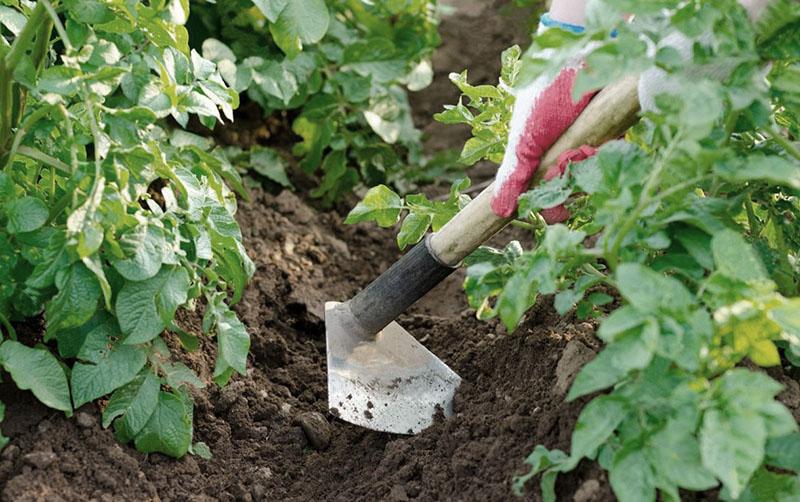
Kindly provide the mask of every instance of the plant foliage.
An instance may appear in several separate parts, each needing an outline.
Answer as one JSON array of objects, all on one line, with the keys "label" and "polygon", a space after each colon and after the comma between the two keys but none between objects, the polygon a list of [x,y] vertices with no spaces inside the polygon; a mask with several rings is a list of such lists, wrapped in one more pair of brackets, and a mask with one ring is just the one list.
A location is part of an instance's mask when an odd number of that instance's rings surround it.
[{"label": "plant foliage", "polygon": [[[461,76],[455,79],[469,103],[448,108],[438,118],[472,125],[473,135],[461,158],[499,160],[511,104],[501,89],[514,82],[505,75],[518,70],[518,85],[544,72],[555,72],[579,51],[594,43],[576,85],[575,96],[608,84],[621,77],[657,67],[665,70],[665,91],[624,140],[609,142],[593,157],[570,167],[565,177],[542,184],[521,197],[519,219],[532,230],[539,244],[528,250],[513,242],[504,250],[480,249],[469,258],[465,287],[470,303],[483,318],[497,316],[512,331],[540,295],[554,295],[555,306],[563,315],[575,307],[581,316],[600,315],[598,307],[620,298],[596,331],[605,346],[595,359],[584,366],[572,385],[567,401],[591,395],[577,420],[569,453],[538,446],[527,460],[531,472],[516,479],[515,486],[520,492],[530,478],[539,474],[544,500],[555,500],[555,478],[588,457],[608,470],[611,487],[621,501],[680,500],[679,489],[701,491],[720,486],[723,500],[795,500],[800,498],[797,421],[776,396],[783,387],[759,368],[800,363],[800,109],[800,8],[796,2],[776,0],[754,25],[736,1],[636,2],[625,0],[589,1],[587,31],[582,36],[551,29],[535,39],[517,67],[507,55],[500,88],[469,88]],[[564,224],[543,226],[535,211],[565,203],[573,216]],[[687,61],[663,39],[676,30],[691,40],[691,56]],[[621,22],[624,13],[635,15],[632,22]],[[357,207],[350,219],[364,219]]]},{"label": "plant foliage", "polygon": [[[192,448],[192,402],[186,388],[204,384],[187,366],[172,360],[169,347],[198,348],[199,340],[176,325],[176,310],[205,304],[204,333],[216,339],[217,357],[213,380],[222,385],[236,372],[244,373],[249,343],[248,332],[228,306],[238,301],[254,267],[243,247],[235,217],[236,201],[231,187],[246,197],[235,169],[203,139],[164,125],[167,117],[184,126],[193,114],[207,126],[231,118],[239,96],[222,79],[215,64],[190,48],[185,23],[189,14],[188,0],[139,2],[87,0],[40,1],[4,0],[0,3],[0,260],[0,363],[20,388],[29,390],[47,406],[66,412],[110,393],[102,425],[114,425],[117,437],[147,452],[159,451],[179,458]],[[42,342],[56,342],[57,355],[44,345],[17,341],[11,322],[42,314],[47,326]]]},{"label": "plant foliage", "polygon": [[202,46],[203,55],[217,64],[226,83],[260,105],[265,115],[282,110],[291,110],[292,129],[299,138],[292,152],[301,159],[300,165],[306,172],[319,174],[322,182],[311,194],[330,203],[362,182],[369,187],[386,182],[404,189],[426,175],[417,166],[422,162],[419,131],[413,125],[406,92],[419,90],[427,86],[433,77],[430,55],[439,42],[435,12],[436,2],[432,0],[405,0],[385,2],[369,2],[358,0],[231,0],[223,2],[209,3],[196,2],[192,17],[192,34]]}]

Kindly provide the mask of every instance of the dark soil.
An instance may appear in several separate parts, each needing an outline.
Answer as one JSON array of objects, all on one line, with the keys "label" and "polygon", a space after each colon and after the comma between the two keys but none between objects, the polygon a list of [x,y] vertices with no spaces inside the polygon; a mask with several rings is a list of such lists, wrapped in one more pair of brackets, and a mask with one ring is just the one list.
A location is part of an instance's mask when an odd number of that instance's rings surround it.
[{"label": "dark soil", "polygon": [[[252,202],[241,207],[240,218],[247,246],[259,269],[237,310],[252,335],[251,370],[222,389],[211,387],[195,396],[196,440],[207,442],[215,455],[209,462],[190,456],[177,461],[157,454],[145,455],[115,441],[111,432],[100,428],[98,405],[86,405],[70,420],[41,406],[33,397],[8,385],[0,388],[0,398],[9,406],[2,431],[13,438],[0,463],[0,481],[4,500],[106,500],[123,499],[322,500],[433,499],[508,500],[512,475],[523,471],[522,461],[537,443],[565,448],[581,403],[563,404],[562,399],[570,376],[597,349],[592,326],[557,318],[545,301],[515,333],[508,335],[497,324],[478,322],[466,309],[457,278],[448,280],[399,321],[464,378],[454,406],[455,417],[441,421],[417,436],[398,436],[368,431],[337,420],[327,412],[323,302],[328,299],[345,299],[397,258],[388,232],[376,232],[372,227],[343,227],[337,214],[317,214],[289,191],[276,196],[256,191]],[[197,353],[180,356],[208,381],[214,351],[210,345]],[[199,331],[199,314],[182,314],[180,324],[187,329]],[[575,491],[584,478],[564,478],[565,490]],[[600,481],[589,484],[598,496],[604,492]],[[589,480],[601,475],[589,470]]]},{"label": "dark soil", "polygon": [[[339,213],[318,213],[290,191],[274,195],[255,190],[251,202],[241,206],[239,216],[248,251],[259,268],[237,310],[253,337],[249,371],[222,389],[211,386],[195,395],[195,440],[209,444],[214,456],[209,462],[190,455],[178,461],[158,454],[145,455],[116,442],[112,433],[99,427],[100,403],[86,405],[70,419],[41,405],[31,395],[8,384],[0,385],[0,398],[8,407],[2,431],[13,439],[0,455],[0,493],[2,500],[294,500],[421,500],[512,500],[512,476],[526,471],[523,461],[537,444],[568,450],[570,434],[583,402],[564,403],[563,397],[576,371],[598,351],[593,325],[554,315],[549,298],[541,301],[516,332],[509,334],[496,323],[478,322],[467,308],[459,285],[464,275],[457,272],[398,320],[464,379],[454,402],[455,415],[412,437],[367,431],[334,418],[327,410],[324,325],[321,312],[325,300],[345,300],[398,258],[391,233],[368,226],[343,226]],[[431,93],[413,97],[420,117],[455,99],[445,75],[464,67],[477,68],[479,80],[495,79],[500,50],[514,42],[523,42],[527,19],[517,14],[506,18],[480,0],[461,0],[462,13],[442,23],[445,45]],[[558,481],[559,500],[582,502],[613,500],[604,472],[588,462]],[[210,342],[194,354],[175,353],[209,382],[214,350]],[[430,126],[425,129],[446,147],[459,147],[463,137]],[[781,379],[789,388],[785,400],[796,412],[800,406],[800,390],[793,379]],[[185,329],[199,332],[199,313],[181,313],[179,322]],[[37,337],[43,328],[38,321],[19,327],[23,336]],[[530,482],[525,499],[538,499],[538,488]]]}]

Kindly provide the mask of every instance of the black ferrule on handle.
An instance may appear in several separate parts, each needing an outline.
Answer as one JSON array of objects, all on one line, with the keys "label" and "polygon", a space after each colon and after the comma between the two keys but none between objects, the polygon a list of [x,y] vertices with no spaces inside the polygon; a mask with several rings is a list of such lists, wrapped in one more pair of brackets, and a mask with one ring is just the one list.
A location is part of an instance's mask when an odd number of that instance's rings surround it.
[{"label": "black ferrule on handle", "polygon": [[456,269],[438,261],[431,252],[428,245],[429,235],[421,242],[350,300],[351,313],[370,334],[377,333],[415,302],[452,273]]}]

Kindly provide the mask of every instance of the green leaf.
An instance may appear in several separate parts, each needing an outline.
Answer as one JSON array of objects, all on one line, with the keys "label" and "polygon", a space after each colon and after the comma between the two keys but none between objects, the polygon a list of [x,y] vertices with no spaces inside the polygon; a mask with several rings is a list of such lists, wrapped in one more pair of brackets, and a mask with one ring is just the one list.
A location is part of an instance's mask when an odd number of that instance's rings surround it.
[{"label": "green leaf", "polygon": [[46,306],[46,314],[48,334],[52,335],[60,330],[78,326],[89,320],[96,311],[101,294],[101,288],[96,276],[82,263],[78,262],[72,264],[67,270],[56,275],[56,284],[59,291]]},{"label": "green leaf", "polygon": [[199,389],[206,388],[205,383],[196,375],[194,371],[181,362],[167,362],[159,365],[160,369],[163,374],[167,385],[175,389],[186,386],[187,384]]},{"label": "green leaf", "polygon": [[247,357],[250,345],[250,338],[244,325],[237,317],[235,313],[226,308],[220,312],[215,313],[216,327],[218,342],[218,352],[213,378],[218,385],[224,385],[231,376],[231,369],[243,375],[246,373]]},{"label": "green leaf", "polygon": [[384,37],[374,37],[357,40],[346,47],[342,59],[342,69],[346,71],[352,70],[365,77],[371,77],[372,81],[385,84],[402,78],[407,73],[406,62],[402,56],[398,55],[396,46],[391,39]]},{"label": "green leaf", "polygon": [[694,424],[691,420],[679,419],[670,419],[664,428],[653,436],[649,442],[649,447],[645,452],[651,465],[655,467],[658,475],[662,476],[675,485],[685,489],[698,490],[707,490],[717,485],[717,480],[702,464],[699,444],[697,439],[694,435]]},{"label": "green leaf", "polygon": [[195,442],[191,447],[189,452],[193,454],[204,460],[208,460],[212,459],[212,453],[210,449],[206,443],[202,442]]},{"label": "green leaf", "polygon": [[0,6],[0,25],[4,26],[15,36],[19,35],[26,23],[26,17],[18,11],[9,7]]},{"label": "green leaf", "polygon": [[[775,473],[763,468],[761,468],[754,474],[746,488],[736,500],[739,502],[760,502],[764,501],[787,502],[792,502],[800,499],[800,476]],[[723,491],[720,495],[720,500],[732,500],[727,492]]]},{"label": "green leaf", "polygon": [[[0,432],[0,450],[1,450],[7,445],[10,440],[9,438],[5,436]],[[0,424],[5,418],[5,407],[4,403],[0,402]]]},{"label": "green leaf", "polygon": [[[268,27],[275,42],[288,57],[295,58],[302,50],[304,44],[313,44],[319,42],[327,31],[330,21],[330,15],[324,0],[292,0],[287,2],[276,20]],[[270,9],[270,14],[274,14],[277,9]]]},{"label": "green leaf", "polygon": [[159,452],[176,458],[180,458],[187,453],[191,445],[193,421],[193,406],[191,400],[185,396],[163,391],[159,393],[157,406],[144,427],[135,438],[135,445],[138,450],[145,453]]},{"label": "green leaf", "polygon": [[5,370],[9,373],[19,389],[29,390],[44,404],[52,408],[70,413],[72,409],[68,384],[66,374],[56,358],[47,350],[43,348],[32,348],[12,340],[6,340],[0,347],[0,362]]},{"label": "green leaf", "polygon": [[639,264],[629,263],[623,263],[617,270],[617,279],[620,292],[625,299],[634,307],[644,313],[655,312],[659,310],[678,312],[688,309],[694,302],[693,297],[683,284],[673,278],[665,276]]},{"label": "green leaf", "polygon": [[785,436],[770,438],[767,442],[765,450],[766,452],[766,463],[779,468],[790,470],[800,473],[800,432],[795,432]]},{"label": "green leaf", "polygon": [[114,11],[103,2],[98,0],[67,0],[64,2],[69,16],[77,21],[87,24],[98,24],[107,23],[113,21],[115,17]]},{"label": "green leaf", "polygon": [[606,388],[617,383],[632,370],[645,368],[653,359],[658,337],[658,329],[652,323],[648,323],[617,338],[610,344],[593,360],[584,366],[574,380],[566,399],[570,401],[592,392]]},{"label": "green leaf", "polygon": [[147,358],[145,352],[140,348],[122,344],[117,341],[121,336],[116,320],[108,314],[103,314],[101,322],[86,334],[85,340],[77,356],[79,361],[74,364],[71,374],[72,396],[75,408],[109,393],[133,380],[146,363]]},{"label": "green leaf", "polygon": [[613,396],[601,396],[594,399],[584,407],[579,416],[572,434],[570,459],[576,464],[582,457],[594,457],[599,447],[606,442],[627,415],[627,411],[622,400]]},{"label": "green leaf", "polygon": [[537,258],[531,266],[517,269],[507,281],[498,297],[496,308],[501,319],[508,330],[513,331],[518,325],[524,314],[535,302],[538,295],[538,284],[534,276],[541,272],[545,274],[551,271],[549,260]]},{"label": "green leaf", "polygon": [[768,278],[762,262],[755,251],[738,232],[726,229],[714,234],[711,245],[715,263],[718,271],[728,277],[746,282],[764,280]]},{"label": "green leaf", "polygon": [[615,494],[620,502],[644,502],[656,500],[656,494],[654,474],[652,468],[645,458],[643,453],[639,448],[627,447],[619,451],[615,456],[609,472],[609,480]]},{"label": "green leaf", "polygon": [[430,227],[434,217],[428,213],[423,214],[412,211],[404,220],[397,235],[397,243],[401,250],[406,248],[409,245],[413,245],[420,241]]},{"label": "green leaf", "polygon": [[5,211],[8,219],[7,228],[8,232],[14,234],[26,232],[31,232],[41,227],[46,221],[48,217],[48,210],[46,204],[38,198],[27,196],[13,201],[6,205]]},{"label": "green leaf", "polygon": [[102,415],[102,424],[105,429],[117,418],[117,423],[132,435],[136,435],[146,425],[158,404],[160,385],[158,377],[149,371],[145,371],[129,383],[115,391],[112,395]]},{"label": "green leaf", "polygon": [[771,184],[787,186],[796,189],[800,189],[800,165],[785,158],[774,155],[769,156],[763,155],[753,155],[738,160],[742,161],[725,166],[721,173],[728,180],[737,182],[758,181],[763,181]]},{"label": "green leaf", "polygon": [[703,466],[719,478],[733,498],[737,498],[763,460],[766,437],[766,430],[763,419],[755,413],[728,413],[712,408],[705,413],[700,432],[700,447]]},{"label": "green leaf", "polygon": [[760,406],[759,412],[764,419],[764,423],[766,428],[768,437],[774,437],[783,436],[791,433],[797,431],[798,425],[791,412],[784,404],[777,401],[769,401]]},{"label": "green leaf", "polygon": [[564,175],[542,183],[538,185],[533,189],[520,196],[519,201],[519,207],[518,211],[521,217],[525,217],[529,212],[534,212],[555,207],[565,202],[573,191],[569,185],[569,178]]},{"label": "green leaf", "polygon": [[563,464],[568,461],[567,455],[563,452],[559,450],[549,450],[542,445],[538,445],[525,461],[525,463],[531,466],[529,472],[523,475],[514,478],[513,490],[515,494],[522,495],[526,483],[537,474],[542,473],[541,483],[542,497],[545,502],[555,502],[555,482],[557,474]]},{"label": "green leaf", "polygon": [[403,208],[403,199],[388,187],[384,185],[379,185],[370,189],[364,197],[350,212],[345,220],[345,224],[352,224],[365,221],[374,221],[381,227],[389,227],[397,223],[401,212]]},{"label": "green leaf", "polygon": [[602,323],[597,333],[598,337],[607,343],[614,341],[617,336],[642,325],[647,320],[641,313],[631,306],[626,305],[612,312]]},{"label": "green leaf", "polygon": [[259,174],[279,184],[284,187],[292,188],[292,185],[286,174],[287,163],[285,159],[278,154],[274,149],[255,146],[250,151],[250,167]]},{"label": "green leaf", "polygon": [[127,258],[110,260],[115,269],[126,279],[130,281],[142,281],[153,277],[160,269],[163,261],[167,244],[162,229],[152,224],[150,225],[140,225],[120,237],[119,243]]},{"label": "green leaf", "polygon": [[281,13],[290,1],[291,0],[253,0],[253,4],[263,13],[270,23],[275,23],[280,15]]},{"label": "green leaf", "polygon": [[126,282],[118,294],[115,310],[122,332],[126,337],[124,344],[137,344],[149,341],[158,336],[167,325],[165,320],[172,320],[178,307],[186,302],[189,285],[189,276],[185,269],[175,267],[163,267],[156,276],[144,281],[134,282]]}]

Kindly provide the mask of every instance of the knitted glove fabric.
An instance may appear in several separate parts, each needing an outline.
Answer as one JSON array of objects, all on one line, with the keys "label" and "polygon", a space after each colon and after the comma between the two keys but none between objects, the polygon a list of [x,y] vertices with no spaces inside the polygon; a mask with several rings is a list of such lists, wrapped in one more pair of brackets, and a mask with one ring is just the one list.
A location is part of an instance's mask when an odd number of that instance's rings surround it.
[{"label": "knitted glove fabric", "polygon": [[[527,190],[531,178],[539,166],[542,156],[569,127],[586,107],[594,93],[587,93],[575,103],[572,98],[572,91],[576,77],[581,65],[581,61],[576,61],[563,69],[553,78],[540,77],[528,85],[518,90],[512,115],[507,146],[504,157],[495,179],[494,195],[491,204],[494,213],[503,217],[511,216],[516,209],[518,197]],[[541,30],[555,22],[545,16],[539,30]],[[558,25],[563,29],[581,29],[574,25]]]}]

